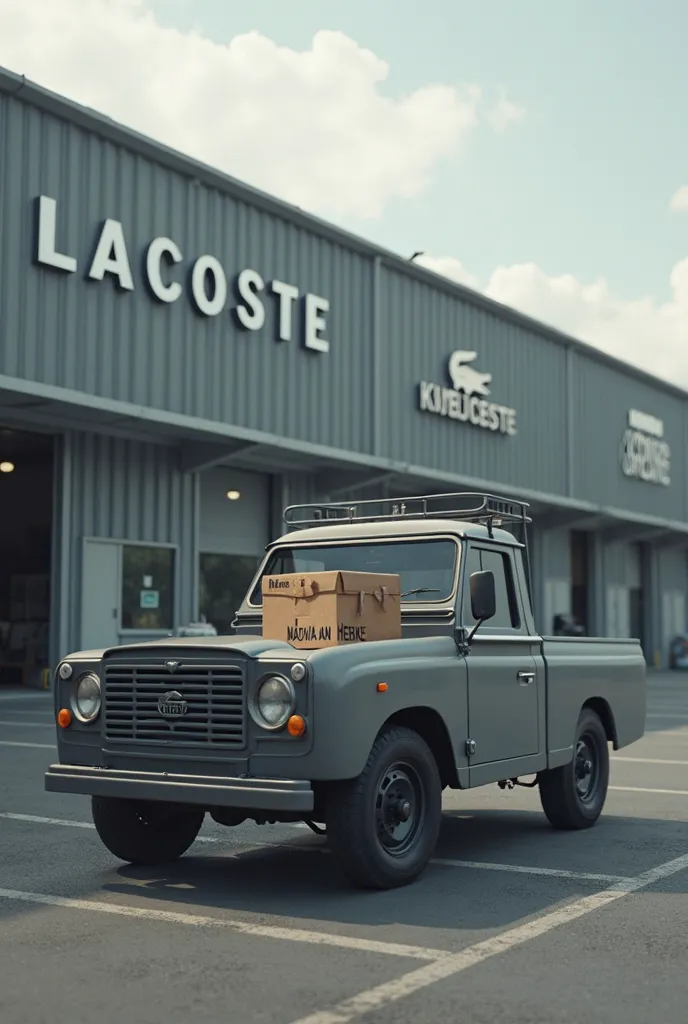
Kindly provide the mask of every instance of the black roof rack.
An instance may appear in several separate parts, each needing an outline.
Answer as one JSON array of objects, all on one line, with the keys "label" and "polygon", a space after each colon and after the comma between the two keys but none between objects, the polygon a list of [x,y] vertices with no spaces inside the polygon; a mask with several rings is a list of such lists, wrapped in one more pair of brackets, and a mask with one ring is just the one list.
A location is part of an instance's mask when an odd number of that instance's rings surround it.
[{"label": "black roof rack", "polygon": [[527,513],[529,504],[501,496],[476,492],[454,492],[401,498],[385,498],[350,502],[318,503],[288,506],[284,512],[284,522],[289,526],[296,529],[339,523],[371,523],[397,520],[443,518],[486,525],[491,536],[492,528],[512,523],[519,524],[524,530],[526,524],[532,522]]}]

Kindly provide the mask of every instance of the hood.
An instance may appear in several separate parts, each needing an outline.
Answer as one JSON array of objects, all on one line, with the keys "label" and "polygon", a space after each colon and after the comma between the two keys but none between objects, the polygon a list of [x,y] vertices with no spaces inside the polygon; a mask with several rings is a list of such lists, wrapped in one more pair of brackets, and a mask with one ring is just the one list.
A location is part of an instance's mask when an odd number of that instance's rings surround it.
[{"label": "hood", "polygon": [[241,653],[253,658],[268,654],[277,656],[298,658],[308,652],[300,652],[285,642],[264,639],[260,637],[214,636],[210,637],[170,637],[144,642],[118,645],[114,647],[79,651],[66,656],[59,660],[101,661],[105,655],[123,651],[137,652],[162,648],[180,647],[189,650],[197,649],[201,650],[210,649]]}]

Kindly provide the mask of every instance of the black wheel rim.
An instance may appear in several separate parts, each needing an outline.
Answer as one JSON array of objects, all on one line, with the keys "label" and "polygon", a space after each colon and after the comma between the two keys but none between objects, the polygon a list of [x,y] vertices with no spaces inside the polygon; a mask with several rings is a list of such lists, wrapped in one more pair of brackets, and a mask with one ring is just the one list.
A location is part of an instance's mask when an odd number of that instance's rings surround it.
[{"label": "black wheel rim", "polygon": [[576,789],[579,799],[585,806],[595,802],[598,793],[601,777],[599,752],[595,738],[586,732],[577,740],[574,764],[574,768]]},{"label": "black wheel rim", "polygon": [[386,768],[380,778],[377,790],[375,804],[375,822],[378,841],[386,853],[393,857],[406,856],[415,845],[421,833],[426,803],[425,787],[415,767],[407,763],[397,762]]}]

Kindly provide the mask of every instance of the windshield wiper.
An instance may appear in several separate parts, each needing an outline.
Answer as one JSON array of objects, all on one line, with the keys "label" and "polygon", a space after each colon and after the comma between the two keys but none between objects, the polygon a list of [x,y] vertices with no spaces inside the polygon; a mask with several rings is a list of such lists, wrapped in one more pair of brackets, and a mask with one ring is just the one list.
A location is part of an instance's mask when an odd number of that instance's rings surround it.
[{"label": "windshield wiper", "polygon": [[401,597],[411,596],[416,594],[436,592],[441,592],[441,589],[435,588],[419,587],[408,591],[401,594]]}]

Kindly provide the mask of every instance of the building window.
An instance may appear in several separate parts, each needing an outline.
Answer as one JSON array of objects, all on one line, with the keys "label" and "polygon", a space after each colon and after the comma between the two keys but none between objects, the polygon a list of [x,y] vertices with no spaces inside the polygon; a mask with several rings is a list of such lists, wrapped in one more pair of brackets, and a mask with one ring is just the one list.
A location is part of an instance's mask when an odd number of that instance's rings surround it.
[{"label": "building window", "polygon": [[160,631],[173,629],[174,605],[174,550],[166,547],[131,545],[124,545],[122,556],[122,629],[129,630]]},{"label": "building window", "polygon": [[200,579],[199,610],[204,619],[216,628],[219,635],[227,635],[231,633],[231,626],[237,611],[255,575],[261,560],[258,556],[201,553],[200,558]]}]

